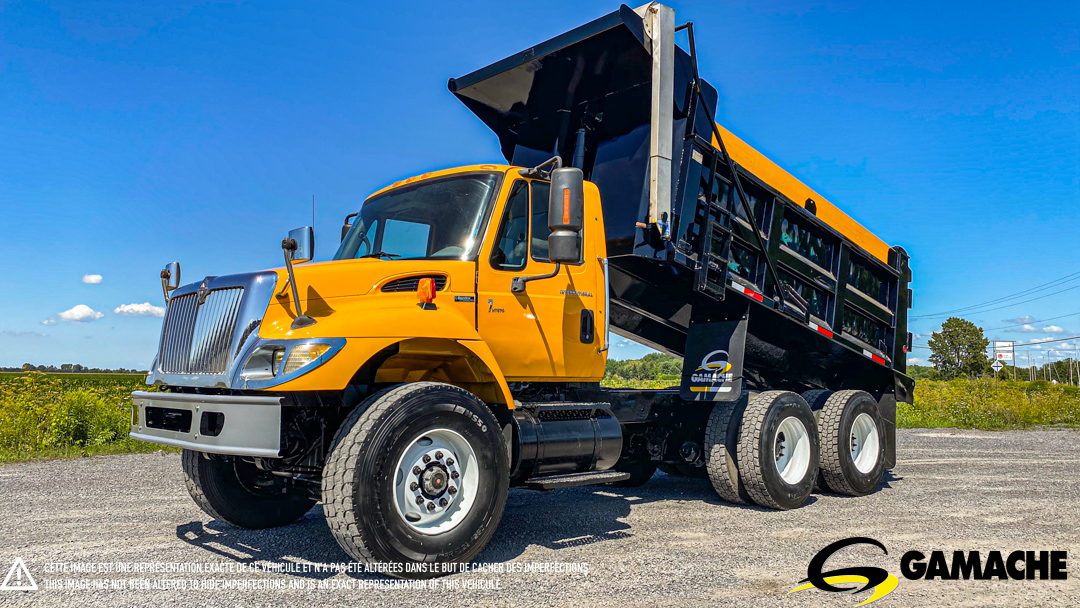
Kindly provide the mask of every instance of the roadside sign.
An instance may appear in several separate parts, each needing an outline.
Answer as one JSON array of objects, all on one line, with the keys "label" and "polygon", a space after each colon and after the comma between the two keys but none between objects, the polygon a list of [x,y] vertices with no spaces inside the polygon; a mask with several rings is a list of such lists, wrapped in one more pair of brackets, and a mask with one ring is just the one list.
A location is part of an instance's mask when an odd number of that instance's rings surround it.
[{"label": "roadside sign", "polygon": [[1014,355],[1012,351],[1006,352],[995,352],[995,358],[999,361],[1008,361],[1012,362],[1014,359]]},{"label": "roadside sign", "polygon": [[998,372],[1005,367],[1004,366],[1001,362],[1000,360],[996,360],[991,366],[994,371]]}]

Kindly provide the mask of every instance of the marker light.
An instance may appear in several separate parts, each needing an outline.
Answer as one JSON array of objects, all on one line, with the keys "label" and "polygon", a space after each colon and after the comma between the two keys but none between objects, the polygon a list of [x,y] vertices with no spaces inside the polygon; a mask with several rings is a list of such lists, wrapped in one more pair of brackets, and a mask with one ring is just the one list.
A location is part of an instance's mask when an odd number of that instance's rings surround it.
[{"label": "marker light", "polygon": [[419,279],[417,294],[419,300],[422,305],[424,305],[432,303],[436,296],[436,290],[435,279],[428,277]]},{"label": "marker light", "polygon": [[570,189],[566,188],[568,189],[563,189],[563,225],[570,225]]}]

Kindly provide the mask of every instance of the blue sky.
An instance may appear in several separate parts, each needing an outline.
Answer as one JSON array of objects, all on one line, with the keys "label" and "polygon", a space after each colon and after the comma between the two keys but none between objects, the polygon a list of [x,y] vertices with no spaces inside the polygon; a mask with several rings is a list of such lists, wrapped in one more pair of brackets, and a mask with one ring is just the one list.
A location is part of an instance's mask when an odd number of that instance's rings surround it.
[{"label": "blue sky", "polygon": [[[245,3],[205,3],[170,7],[148,3],[5,2],[0,7],[0,227],[8,253],[0,273],[0,365],[76,363],[145,368],[152,360],[161,320],[151,315],[162,302],[157,274],[166,261],[180,260],[186,280],[280,265],[279,240],[289,228],[310,223],[312,193],[317,201],[318,258],[332,256],[341,219],[369,193],[395,180],[432,169],[501,159],[494,136],[445,89],[447,81],[615,9],[615,2],[576,2]],[[891,243],[904,246],[912,256],[917,316],[1005,297],[1080,270],[1080,3],[939,2],[674,2],[678,19],[695,21],[702,73],[721,92],[717,119]],[[1080,335],[1080,288],[1054,296],[969,316],[998,339],[1036,340]],[[942,319],[914,321],[920,344]],[[618,358],[641,356],[645,348],[631,344],[612,350]]]}]

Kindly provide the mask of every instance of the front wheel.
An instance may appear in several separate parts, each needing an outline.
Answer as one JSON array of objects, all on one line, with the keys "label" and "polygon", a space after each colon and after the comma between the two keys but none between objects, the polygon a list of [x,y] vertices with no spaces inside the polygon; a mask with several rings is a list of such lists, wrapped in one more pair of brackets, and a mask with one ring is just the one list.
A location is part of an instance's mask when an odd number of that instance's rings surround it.
[{"label": "front wheel", "polygon": [[182,455],[182,464],[187,488],[194,502],[206,513],[217,520],[247,529],[264,529],[291,524],[309,511],[316,501],[307,488],[297,486],[293,481],[261,470],[254,464],[235,457],[208,457],[200,452],[184,449]]},{"label": "front wheel", "polygon": [[420,381],[380,391],[356,408],[337,431],[323,474],[323,502],[330,530],[341,547],[354,559],[369,564],[391,564],[386,573],[409,578],[425,578],[453,572],[454,565],[471,562],[487,543],[501,518],[508,490],[508,459],[499,424],[487,406],[470,393],[451,385]]}]

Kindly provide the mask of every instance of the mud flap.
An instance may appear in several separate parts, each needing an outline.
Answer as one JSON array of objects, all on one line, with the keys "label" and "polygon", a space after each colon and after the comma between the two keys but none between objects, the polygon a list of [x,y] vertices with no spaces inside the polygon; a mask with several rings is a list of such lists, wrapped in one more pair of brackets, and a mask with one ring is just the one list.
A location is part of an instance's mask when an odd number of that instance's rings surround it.
[{"label": "mud flap", "polygon": [[737,401],[742,394],[743,376],[743,364],[747,322],[744,320],[690,324],[683,365],[680,395],[685,401]]}]

